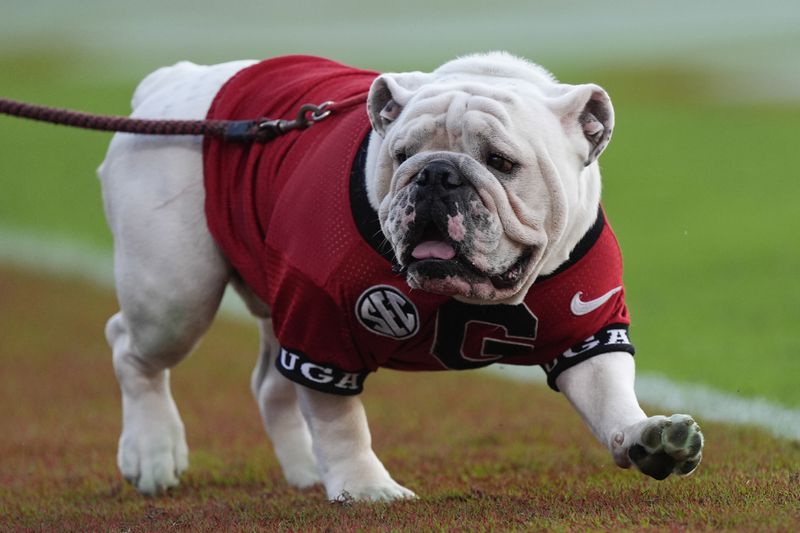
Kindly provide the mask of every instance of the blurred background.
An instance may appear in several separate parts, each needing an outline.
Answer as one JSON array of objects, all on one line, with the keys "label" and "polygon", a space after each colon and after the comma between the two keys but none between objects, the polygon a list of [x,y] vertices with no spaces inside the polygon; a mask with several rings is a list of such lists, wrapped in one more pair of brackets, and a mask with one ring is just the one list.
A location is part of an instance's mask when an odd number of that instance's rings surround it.
[{"label": "blurred background", "polygon": [[[731,0],[652,2],[532,1],[489,2],[472,0],[408,1],[398,3],[239,1],[222,3],[209,1],[5,0],[0,25],[0,96],[100,113],[128,114],[130,97],[138,80],[157,67],[185,59],[203,63],[295,53],[323,55],[352,65],[385,71],[428,70],[462,53],[504,49],[543,64],[565,83],[597,82],[609,91],[617,113],[615,136],[600,161],[604,179],[604,204],[623,248],[639,370],[800,409],[800,206],[800,181],[796,161],[800,115],[800,4],[795,0]],[[108,282],[111,239],[104,222],[98,182],[94,176],[111,136],[0,117],[0,262],[66,274],[65,256],[97,266],[81,273]]]}]

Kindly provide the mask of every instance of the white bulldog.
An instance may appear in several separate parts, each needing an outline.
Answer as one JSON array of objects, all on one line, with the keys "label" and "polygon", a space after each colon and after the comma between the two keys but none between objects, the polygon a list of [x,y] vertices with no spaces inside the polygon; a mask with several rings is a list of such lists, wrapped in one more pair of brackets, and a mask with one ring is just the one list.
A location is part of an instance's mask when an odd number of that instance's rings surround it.
[{"label": "white bulldog", "polygon": [[[115,271],[120,311],[109,320],[106,331],[122,393],[123,425],[117,462],[124,477],[146,495],[174,487],[189,464],[183,424],[170,392],[169,369],[188,354],[212,321],[227,283],[233,283],[261,324],[262,344],[251,387],[288,483],[301,489],[322,481],[330,499],[388,500],[415,496],[393,480],[373,451],[359,392],[366,373],[380,366],[429,369],[472,368],[496,362],[543,365],[552,387],[564,393],[619,467],[635,466],[656,479],[691,473],[700,463],[703,439],[697,424],[687,415],[647,417],[637,402],[617,246],[599,206],[601,185],[597,159],[610,139],[615,115],[607,93],[597,85],[563,85],[541,67],[503,52],[457,58],[430,73],[352,74],[371,85],[365,105],[264,146],[259,165],[278,176],[282,187],[268,188],[263,209],[230,193],[236,184],[224,169],[211,181],[214,146],[196,137],[153,137],[116,134],[100,171],[106,215],[115,240]],[[238,91],[259,64],[243,61],[210,66],[182,63],[155,71],[139,85],[133,99],[133,117],[200,119],[219,106],[221,90]],[[280,174],[298,150],[313,163],[316,146],[339,143],[325,149],[360,160],[344,169],[350,182],[307,170],[293,181]],[[244,260],[236,220],[253,210],[256,253]],[[354,218],[372,219],[392,248],[380,250],[359,219],[342,221],[329,213],[350,215]],[[329,133],[318,140],[310,132],[351,120],[360,136]],[[342,96],[346,78],[332,76],[313,89]],[[216,150],[232,150],[252,165],[247,147],[227,148],[218,142]],[[327,72],[328,63],[312,63],[301,72]],[[238,188],[248,191],[262,186],[257,180]],[[331,248],[333,257],[306,258]],[[333,236],[320,227],[343,226]],[[380,275],[390,281],[359,280]],[[293,87],[284,79],[277,91]],[[361,217],[354,212],[362,195]]]}]

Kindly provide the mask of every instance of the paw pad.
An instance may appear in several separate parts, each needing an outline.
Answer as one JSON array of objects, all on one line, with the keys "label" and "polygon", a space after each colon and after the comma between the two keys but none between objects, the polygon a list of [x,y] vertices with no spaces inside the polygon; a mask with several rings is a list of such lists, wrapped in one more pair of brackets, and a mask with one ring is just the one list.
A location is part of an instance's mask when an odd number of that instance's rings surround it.
[{"label": "paw pad", "polygon": [[642,431],[638,444],[632,445],[628,451],[628,455],[631,460],[643,473],[659,480],[664,479],[672,473],[680,475],[687,475],[694,471],[702,459],[703,436],[696,422],[690,416],[677,414],[669,417],[652,417]]}]

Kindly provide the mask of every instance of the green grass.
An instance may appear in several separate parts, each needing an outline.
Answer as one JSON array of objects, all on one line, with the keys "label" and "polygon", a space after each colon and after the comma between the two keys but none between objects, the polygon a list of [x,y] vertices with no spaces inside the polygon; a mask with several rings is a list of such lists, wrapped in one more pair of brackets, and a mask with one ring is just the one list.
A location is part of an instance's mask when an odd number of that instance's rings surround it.
[{"label": "green grass", "polygon": [[[701,73],[671,68],[560,73],[556,65],[550,67],[569,82],[599,81],[611,92],[618,116],[613,142],[601,159],[604,178],[604,203],[622,245],[626,263],[626,282],[639,368],[749,396],[759,396],[791,406],[800,406],[800,390],[795,383],[800,371],[800,340],[796,333],[800,315],[800,278],[800,247],[796,246],[798,182],[793,162],[800,108],[716,103],[707,89],[714,80]],[[93,172],[102,159],[110,136],[0,117],[0,192],[0,226],[39,231],[110,247],[110,237],[104,223],[98,183]],[[44,103],[117,114],[126,113],[135,81],[96,84],[92,79],[71,79],[65,58],[0,57],[0,69],[15,74],[0,81],[0,94]]]},{"label": "green grass", "polygon": [[0,369],[0,483],[0,530],[79,531],[438,531],[591,530],[638,531],[792,531],[800,521],[800,445],[747,428],[701,422],[707,443],[702,464],[692,477],[659,482],[614,466],[608,453],[597,444],[565,399],[541,385],[525,385],[467,372],[413,373],[382,371],[370,379],[364,397],[376,450],[396,479],[418,493],[420,500],[390,504],[330,504],[319,487],[300,492],[286,486],[262,429],[256,406],[248,391],[248,380],[257,348],[256,327],[218,321],[196,353],[172,372],[173,391],[187,427],[191,467],[179,488],[160,498],[143,498],[121,480],[114,463],[120,416],[119,393],[102,333],[103,320],[117,309],[112,293],[79,283],[60,281],[0,268]]},{"label": "green grass", "polygon": [[626,262],[626,279],[634,321],[633,331],[640,351],[639,367],[675,377],[800,405],[800,392],[795,381],[800,372],[800,341],[795,327],[800,319],[800,281],[796,274],[800,268],[800,248],[791,244],[796,240],[798,183],[792,169],[793,123],[800,119],[800,109],[701,107],[657,107],[634,103],[619,110],[619,124],[613,145],[604,161],[605,200],[622,245]]},{"label": "green grass", "polygon": [[[0,145],[3,149],[0,165],[0,226],[25,229],[84,241],[111,249],[111,237],[105,225],[99,183],[94,172],[103,159],[111,135],[0,116]],[[34,63],[31,72],[20,72],[22,60],[0,61],[0,69],[13,74],[0,83],[0,96],[21,100],[100,113],[127,114],[130,110],[129,100],[136,81],[96,85],[89,80],[74,80],[64,76],[57,61]]]}]

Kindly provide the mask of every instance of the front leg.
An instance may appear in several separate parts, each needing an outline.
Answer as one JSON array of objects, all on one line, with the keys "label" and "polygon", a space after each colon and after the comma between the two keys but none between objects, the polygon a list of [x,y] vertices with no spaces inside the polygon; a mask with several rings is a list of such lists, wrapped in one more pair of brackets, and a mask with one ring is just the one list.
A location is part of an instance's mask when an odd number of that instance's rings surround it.
[{"label": "front leg", "polygon": [[669,417],[661,416],[648,417],[641,409],[635,396],[634,385],[635,366],[633,358],[627,353],[614,352],[596,356],[564,371],[556,380],[557,387],[566,395],[598,440],[610,450],[617,465],[626,469],[634,464],[644,473],[657,479],[664,479],[672,473],[687,475],[694,471],[702,457],[703,437],[698,425],[687,415],[676,414]]},{"label": "front leg", "polygon": [[395,482],[375,454],[371,447],[371,438],[363,405],[357,396],[340,396],[315,391],[296,384],[302,412],[311,431],[314,452],[327,495],[332,500],[390,500],[415,497],[414,493]]}]

